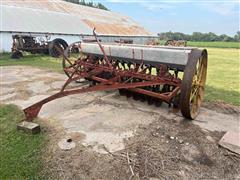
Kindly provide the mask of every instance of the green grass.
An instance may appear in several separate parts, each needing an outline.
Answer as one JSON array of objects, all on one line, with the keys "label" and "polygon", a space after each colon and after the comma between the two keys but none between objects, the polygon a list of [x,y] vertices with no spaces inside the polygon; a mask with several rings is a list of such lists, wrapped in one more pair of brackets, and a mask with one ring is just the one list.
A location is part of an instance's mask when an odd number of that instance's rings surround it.
[{"label": "green grass", "polygon": [[240,46],[240,42],[200,42],[188,41],[187,44],[188,46],[201,47],[207,47],[222,48],[238,48],[239,50]]},{"label": "green grass", "polygon": [[240,105],[240,49],[207,48],[209,57],[208,65],[207,84],[205,96],[205,100],[208,101],[224,101],[224,102],[236,105]]},{"label": "green grass", "polygon": [[[234,48],[239,49],[240,47],[240,42],[201,42],[191,41],[187,41],[187,46],[196,47],[203,47],[218,48]],[[164,45],[166,41],[162,40],[158,42],[161,44],[159,45]]]},{"label": "green grass", "polygon": [[55,58],[45,55],[40,55],[24,54],[24,58],[18,59],[11,59],[10,56],[11,56],[10,53],[3,53],[5,54],[0,54],[0,66],[19,65],[31,66],[43,68],[54,71],[63,72],[62,69],[62,58]]},{"label": "green grass", "polygon": [[[240,75],[240,49],[222,48],[207,48],[209,56],[208,67],[207,83],[205,97],[205,101],[211,101],[209,102],[217,101],[221,101],[232,104],[236,105],[240,105],[240,81],[239,83]],[[0,65],[29,65],[54,70],[62,73],[61,59],[55,59],[47,56],[39,55],[35,56],[31,55],[26,56],[19,60],[10,60],[10,54],[4,54],[0,59]]]},{"label": "green grass", "polygon": [[0,105],[0,179],[39,179],[40,177],[39,173],[43,164],[42,165],[41,153],[41,149],[43,149],[46,141],[46,136],[42,133],[37,135],[33,135],[22,132],[16,130],[16,125],[19,121],[23,119],[23,113],[14,105]]}]

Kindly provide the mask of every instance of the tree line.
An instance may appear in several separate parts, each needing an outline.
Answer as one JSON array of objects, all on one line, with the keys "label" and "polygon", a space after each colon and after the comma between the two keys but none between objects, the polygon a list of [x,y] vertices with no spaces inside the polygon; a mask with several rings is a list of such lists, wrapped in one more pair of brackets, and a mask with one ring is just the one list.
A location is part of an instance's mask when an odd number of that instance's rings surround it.
[{"label": "tree line", "polygon": [[102,4],[100,3],[93,3],[92,1],[86,2],[84,1],[86,0],[65,0],[66,2],[70,2],[76,4],[82,5],[95,8],[101,9],[109,11],[109,9]]},{"label": "tree line", "polygon": [[216,33],[208,32],[210,33],[193,32],[191,35],[178,32],[173,32],[169,31],[169,32],[158,33],[158,35],[160,38],[160,40],[178,40],[195,41],[205,41],[207,42],[212,41],[216,41],[233,42],[240,42],[240,31],[239,31],[232,37],[229,36],[225,34],[219,35],[214,34]]}]

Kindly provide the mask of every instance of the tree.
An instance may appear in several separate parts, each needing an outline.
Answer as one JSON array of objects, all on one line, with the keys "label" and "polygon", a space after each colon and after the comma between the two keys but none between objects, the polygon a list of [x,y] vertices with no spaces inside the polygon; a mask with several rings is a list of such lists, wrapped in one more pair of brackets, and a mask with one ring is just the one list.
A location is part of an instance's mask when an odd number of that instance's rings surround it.
[{"label": "tree", "polygon": [[65,1],[76,4],[87,6],[100,9],[107,10],[109,11],[109,9],[102,4],[100,3],[95,4],[91,1],[87,2],[84,0],[65,0]]},{"label": "tree", "polygon": [[97,6],[97,8],[105,10],[109,10],[108,11],[110,10],[103,5],[104,4],[98,3]]},{"label": "tree", "polygon": [[65,0],[65,1],[77,4],[79,4],[79,0]]},{"label": "tree", "polygon": [[190,35],[178,32],[174,32],[168,31],[170,32],[158,33],[160,40],[170,40],[168,39],[175,40],[179,40],[196,41],[225,41],[229,42],[240,41],[240,31],[238,31],[234,38],[229,36],[225,34],[223,34],[219,36],[214,33],[210,32],[209,33],[193,32],[192,35]]},{"label": "tree", "polygon": [[191,37],[191,41],[202,41],[203,37],[202,33],[198,32],[193,32],[193,33]]},{"label": "tree", "polygon": [[234,36],[234,40],[238,42],[240,42],[240,31],[237,31],[236,35]]}]

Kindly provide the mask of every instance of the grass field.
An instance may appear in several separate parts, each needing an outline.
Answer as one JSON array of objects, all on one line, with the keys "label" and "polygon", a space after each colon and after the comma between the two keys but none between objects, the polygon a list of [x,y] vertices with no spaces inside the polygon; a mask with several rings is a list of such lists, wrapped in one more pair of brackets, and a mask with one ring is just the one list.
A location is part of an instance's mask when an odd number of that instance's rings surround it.
[{"label": "grass field", "polygon": [[14,105],[0,105],[0,165],[0,179],[39,179],[40,176],[39,173],[42,166],[41,151],[44,147],[46,140],[44,133],[41,133],[37,135],[32,135],[21,132],[16,130],[16,123],[23,119],[23,113]]},{"label": "grass field", "polygon": [[[207,48],[209,56],[208,67],[207,83],[205,97],[205,101],[211,101],[209,102],[217,101],[221,101],[232,104],[236,105],[240,105],[240,49],[222,48]],[[29,55],[20,60],[10,60],[9,54],[5,54],[0,57],[0,66],[7,65],[27,65],[39,67],[48,69],[60,72],[62,72],[61,63],[61,59],[55,59],[47,56],[37,55]]]},{"label": "grass field", "polygon": [[[196,47],[206,47],[210,48],[208,47],[213,48],[234,48],[239,49],[240,47],[240,42],[199,42],[191,41],[187,41],[187,46]],[[160,45],[164,45],[166,41],[160,41],[160,43],[159,41]]]},{"label": "grass field", "polygon": [[240,46],[240,43],[238,42],[198,42],[188,41],[187,44],[188,46],[201,47],[207,47],[222,48],[238,48],[239,50]]},{"label": "grass field", "polygon": [[208,69],[207,80],[207,84],[205,96],[205,100],[210,101],[222,101],[236,105],[240,105],[240,50],[238,49],[227,49],[207,48],[208,50],[209,58]]},{"label": "grass field", "polygon": [[10,58],[10,54],[8,53],[3,53],[5,54],[0,54],[0,66],[11,65],[18,65],[33,66],[42,68],[55,71],[62,72],[62,62],[60,58],[59,59],[53,58],[49,56],[45,55],[40,55],[24,54],[24,58],[23,58],[19,60],[14,60]]}]

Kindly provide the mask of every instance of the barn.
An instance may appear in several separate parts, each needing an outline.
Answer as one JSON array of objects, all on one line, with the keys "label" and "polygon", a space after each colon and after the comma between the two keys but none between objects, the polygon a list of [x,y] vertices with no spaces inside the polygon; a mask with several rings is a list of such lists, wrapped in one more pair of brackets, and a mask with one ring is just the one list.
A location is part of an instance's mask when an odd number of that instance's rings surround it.
[{"label": "barn", "polygon": [[60,0],[53,0],[30,1],[24,0],[3,0],[0,5],[1,11],[1,20],[0,33],[1,41],[0,52],[7,52],[11,51],[12,41],[12,35],[20,34],[27,35],[38,36],[43,38],[47,35],[52,40],[56,38],[62,38],[69,44],[75,42],[92,35],[93,28],[96,28],[96,31],[103,42],[112,42],[122,40],[127,40],[131,39],[133,43],[144,44],[149,42],[156,38],[156,37],[133,20],[128,17],[115,12],[98,9],[80,5],[74,4]]}]

